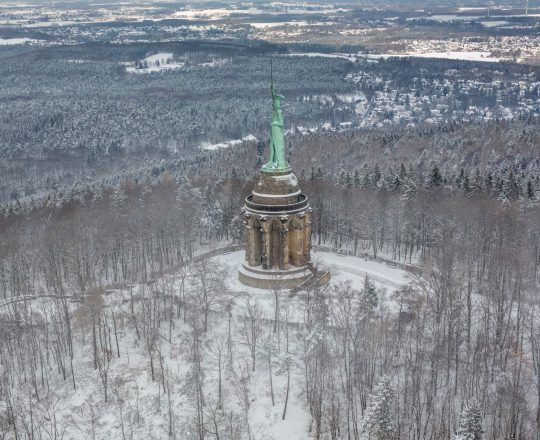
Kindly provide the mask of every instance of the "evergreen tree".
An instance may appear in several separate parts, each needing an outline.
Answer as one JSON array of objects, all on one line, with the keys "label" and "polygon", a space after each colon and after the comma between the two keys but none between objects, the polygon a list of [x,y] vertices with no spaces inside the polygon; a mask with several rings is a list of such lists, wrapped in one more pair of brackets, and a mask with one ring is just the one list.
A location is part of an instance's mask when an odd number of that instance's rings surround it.
[{"label": "evergreen tree", "polygon": [[369,167],[365,164],[364,164],[360,173],[360,187],[365,188],[368,186],[369,182],[369,176],[370,172]]},{"label": "evergreen tree", "polygon": [[394,394],[389,377],[383,377],[374,389],[370,399],[370,404],[367,409],[363,424],[363,432],[368,434],[371,440],[389,440],[393,438],[395,430],[392,412],[392,403]]},{"label": "evergreen tree", "polygon": [[116,187],[113,193],[111,198],[112,200],[112,205],[116,208],[121,212],[124,213],[128,202],[128,198],[126,194],[125,189],[121,185],[117,187]]},{"label": "evergreen tree", "polygon": [[482,179],[479,168],[477,167],[476,166],[471,182],[471,187],[472,191],[479,192],[483,190],[483,186]]},{"label": "evergreen tree", "polygon": [[367,308],[372,309],[378,306],[378,298],[375,286],[367,274],[364,281],[363,290],[362,288],[363,301],[367,307]]},{"label": "evergreen tree", "polygon": [[378,187],[390,191],[392,191],[397,188],[394,186],[395,182],[397,176],[395,176],[393,170],[390,168],[385,170],[378,184]]},{"label": "evergreen tree", "polygon": [[511,169],[504,177],[502,181],[501,190],[501,197],[508,199],[513,199],[519,195],[519,188],[514,174]]},{"label": "evergreen tree", "polygon": [[378,165],[375,165],[375,167],[373,170],[372,176],[371,183],[373,187],[377,187],[377,183],[378,185],[380,178],[381,180],[381,173],[380,169]]},{"label": "evergreen tree", "polygon": [[244,227],[244,223],[243,225],[244,220],[237,214],[232,219],[229,227],[230,229],[230,235],[232,239],[236,242],[240,243],[243,241]]},{"label": "evergreen tree", "polygon": [[494,187],[494,194],[497,195],[501,195],[503,192],[503,179],[499,178],[498,178]]},{"label": "evergreen tree", "polygon": [[481,440],[484,432],[482,425],[483,425],[483,419],[478,403],[474,401],[467,404],[461,413],[459,429],[454,437],[454,440]]},{"label": "evergreen tree", "polygon": [[314,166],[313,168],[312,166],[309,180],[312,182],[316,180],[316,174]]},{"label": "evergreen tree", "polygon": [[530,200],[534,200],[535,196],[535,194],[533,186],[531,180],[528,180],[526,190],[526,197]]},{"label": "evergreen tree", "polygon": [[416,196],[417,192],[417,188],[415,182],[411,180],[408,180],[404,186],[402,194],[402,199],[405,201],[413,200]]},{"label": "evergreen tree", "polygon": [[437,165],[433,165],[430,171],[428,183],[428,187],[431,188],[435,188],[441,186],[443,183],[443,179],[439,169]]},{"label": "evergreen tree", "polygon": [[260,140],[258,140],[257,143],[256,148],[257,146],[257,155],[262,158],[264,157],[266,147],[265,143]]},{"label": "evergreen tree", "polygon": [[219,233],[222,229],[224,225],[224,213],[219,202],[215,201],[212,206],[208,200],[206,211],[201,220],[202,220],[203,225],[207,228],[207,232],[211,234],[214,233],[219,237]]},{"label": "evergreen tree", "polygon": [[399,176],[397,175],[396,175],[394,180],[392,183],[391,189],[394,190],[398,190],[401,188],[402,182]]},{"label": "evergreen tree", "polygon": [[360,174],[358,170],[356,169],[355,168],[353,181],[354,187],[356,187],[357,188],[361,186]]},{"label": "evergreen tree", "polygon": [[340,170],[338,176],[337,181],[340,186],[345,186],[346,184],[346,174],[344,170],[342,170],[344,169]]},{"label": "evergreen tree", "polygon": [[399,178],[401,182],[405,181],[405,180],[407,177],[407,171],[405,165],[402,163],[401,162],[399,174]]},{"label": "evergreen tree", "polygon": [[347,171],[345,178],[345,187],[349,189],[353,187],[353,180],[351,174],[348,172]]},{"label": "evergreen tree", "polygon": [[471,188],[469,180],[469,178],[466,174],[463,180],[462,187],[463,191],[465,194],[469,194],[471,192]]},{"label": "evergreen tree", "polygon": [[461,189],[465,178],[465,173],[463,168],[461,168],[460,173],[457,179],[456,180],[456,187]]}]

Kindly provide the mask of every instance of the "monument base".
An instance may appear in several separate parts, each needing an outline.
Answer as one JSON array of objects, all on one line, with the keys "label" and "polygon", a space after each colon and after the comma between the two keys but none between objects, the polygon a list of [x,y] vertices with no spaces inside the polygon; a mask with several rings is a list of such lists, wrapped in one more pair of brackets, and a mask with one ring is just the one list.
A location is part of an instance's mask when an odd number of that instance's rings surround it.
[{"label": "monument base", "polygon": [[307,266],[301,267],[293,267],[287,270],[274,269],[270,270],[263,270],[261,266],[250,267],[245,264],[241,264],[238,272],[240,282],[248,286],[263,289],[273,290],[274,289],[293,289],[297,287],[314,275],[312,273]]}]

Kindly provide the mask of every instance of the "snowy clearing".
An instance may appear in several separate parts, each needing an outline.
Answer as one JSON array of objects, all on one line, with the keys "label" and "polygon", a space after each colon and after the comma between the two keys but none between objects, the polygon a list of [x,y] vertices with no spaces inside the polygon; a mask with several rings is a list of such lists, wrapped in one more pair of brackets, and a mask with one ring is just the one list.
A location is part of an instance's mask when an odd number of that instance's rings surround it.
[{"label": "snowy clearing", "polygon": [[[332,275],[331,284],[342,282],[350,282],[353,288],[361,290],[366,276],[370,278],[385,296],[380,300],[389,300],[389,296],[398,288],[408,282],[408,276],[406,271],[389,266],[385,263],[368,260],[353,256],[341,256],[331,252],[312,252],[312,260],[315,265],[319,266],[324,270],[329,269]],[[244,250],[213,258],[218,262],[230,268],[231,275],[228,280],[228,285],[231,291],[250,295],[257,300],[267,315],[268,319],[272,319],[274,303],[274,291],[246,286],[239,281],[236,272],[244,260]],[[303,318],[299,298],[290,300],[297,305],[291,309],[290,322],[300,323]],[[395,305],[390,303],[390,309],[396,310]]]},{"label": "snowy clearing", "polygon": [[241,139],[235,140],[231,140],[219,143],[214,144],[206,143],[202,143],[199,148],[205,150],[209,150],[211,151],[230,147],[241,144],[243,142],[251,141],[255,141],[258,139],[251,134],[246,136]]},{"label": "snowy clearing", "polygon": [[252,27],[259,29],[265,29],[269,28],[285,26],[285,25],[292,26],[307,26],[311,24],[313,24],[306,21],[295,21],[281,22],[277,21],[279,22],[251,22],[248,24]]},{"label": "snowy clearing", "polygon": [[36,44],[41,42],[41,40],[39,40],[28,38],[12,38],[6,39],[0,38],[0,46],[5,45],[10,45],[31,44]]},{"label": "snowy clearing", "polygon": [[449,51],[447,52],[415,52],[404,54],[396,55],[406,57],[429,58],[448,59],[453,60],[473,61],[492,62],[500,62],[502,58],[492,57],[490,52],[481,52],[459,51]]},{"label": "snowy clearing", "polygon": [[314,52],[310,53],[296,53],[286,55],[288,56],[301,56],[312,57],[335,58],[345,59],[351,62],[355,62],[359,59],[374,60],[380,59],[397,58],[407,58],[411,57],[418,58],[433,58],[468,61],[497,62],[501,61],[501,58],[493,57],[491,56],[490,52],[460,51],[432,52],[418,52],[399,53],[365,54],[360,53],[355,55],[350,55],[338,53],[318,53]]},{"label": "snowy clearing", "polygon": [[154,73],[169,70],[182,68],[185,64],[184,62],[178,62],[174,60],[174,54],[169,52],[160,52],[149,56],[126,67],[126,71],[129,73]]}]

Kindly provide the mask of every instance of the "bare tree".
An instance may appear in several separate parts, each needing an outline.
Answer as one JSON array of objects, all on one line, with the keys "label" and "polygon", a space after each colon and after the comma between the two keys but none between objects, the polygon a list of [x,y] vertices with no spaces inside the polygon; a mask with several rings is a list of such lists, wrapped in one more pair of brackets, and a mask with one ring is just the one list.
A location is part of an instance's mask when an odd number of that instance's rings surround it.
[{"label": "bare tree", "polygon": [[252,361],[252,371],[255,371],[257,352],[257,350],[259,339],[262,333],[262,323],[261,321],[263,314],[262,310],[256,300],[253,304],[248,297],[246,298],[245,305],[245,311],[246,315],[243,319],[243,325],[239,328],[244,341],[250,350]]}]

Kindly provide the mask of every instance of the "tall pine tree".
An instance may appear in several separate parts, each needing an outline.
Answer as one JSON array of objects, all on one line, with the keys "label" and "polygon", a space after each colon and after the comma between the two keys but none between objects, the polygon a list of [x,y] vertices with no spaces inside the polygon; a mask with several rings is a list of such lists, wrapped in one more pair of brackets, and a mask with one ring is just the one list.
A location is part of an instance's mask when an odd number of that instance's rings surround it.
[{"label": "tall pine tree", "polygon": [[367,409],[363,424],[363,432],[369,435],[370,440],[390,440],[394,438],[395,428],[392,411],[392,403],[394,394],[389,377],[383,377],[380,382],[376,385],[370,398],[370,404]]},{"label": "tall pine tree", "polygon": [[478,403],[474,401],[467,403],[460,416],[460,426],[453,440],[481,440],[484,432],[482,425],[483,425],[483,418]]}]

